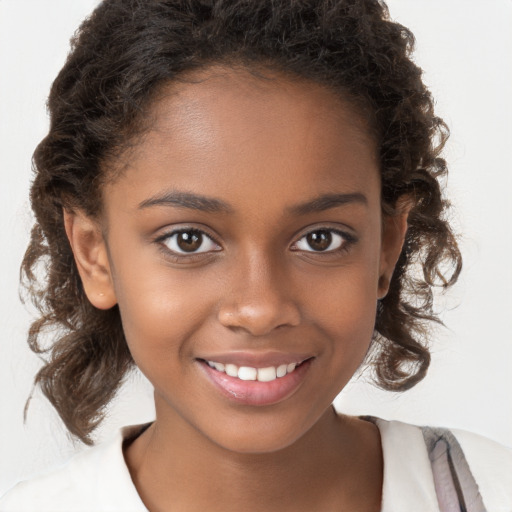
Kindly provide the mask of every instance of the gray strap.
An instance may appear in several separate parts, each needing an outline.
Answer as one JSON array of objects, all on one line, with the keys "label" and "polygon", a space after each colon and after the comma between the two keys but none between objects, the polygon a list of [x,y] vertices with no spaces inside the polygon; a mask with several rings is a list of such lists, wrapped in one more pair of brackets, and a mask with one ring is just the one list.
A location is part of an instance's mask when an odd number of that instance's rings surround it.
[{"label": "gray strap", "polygon": [[432,468],[435,487],[441,512],[487,512],[481,496],[478,486],[473,476],[459,443],[452,433],[447,429],[423,427],[422,430]]}]

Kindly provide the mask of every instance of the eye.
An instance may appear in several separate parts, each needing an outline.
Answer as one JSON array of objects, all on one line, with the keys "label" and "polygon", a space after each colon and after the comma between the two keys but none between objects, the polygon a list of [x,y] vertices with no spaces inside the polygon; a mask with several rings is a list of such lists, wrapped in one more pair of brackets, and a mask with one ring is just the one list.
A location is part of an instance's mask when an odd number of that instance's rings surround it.
[{"label": "eye", "polygon": [[196,229],[180,229],[164,236],[159,241],[165,245],[169,250],[175,253],[184,255],[211,252],[220,250],[220,246],[210,237],[205,233]]},{"label": "eye", "polygon": [[345,243],[349,241],[347,237],[337,231],[330,229],[317,229],[319,230],[312,231],[308,233],[300,239],[294,244],[294,248],[298,250],[312,252],[330,252],[341,248]]}]

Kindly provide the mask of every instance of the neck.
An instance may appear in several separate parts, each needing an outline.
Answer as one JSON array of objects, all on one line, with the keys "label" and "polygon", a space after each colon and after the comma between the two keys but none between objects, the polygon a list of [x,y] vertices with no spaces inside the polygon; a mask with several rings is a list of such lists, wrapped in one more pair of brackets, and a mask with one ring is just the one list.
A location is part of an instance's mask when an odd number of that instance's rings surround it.
[{"label": "neck", "polygon": [[232,510],[256,511],[267,510],[313,510],[337,508],[343,503],[348,510],[378,510],[380,506],[380,493],[382,485],[382,464],[379,434],[375,426],[360,419],[338,416],[331,407],[308,432],[288,447],[269,453],[238,453],[218,445],[175,414],[166,414],[157,407],[157,421],[125,449],[125,457],[136,487],[149,510]]}]

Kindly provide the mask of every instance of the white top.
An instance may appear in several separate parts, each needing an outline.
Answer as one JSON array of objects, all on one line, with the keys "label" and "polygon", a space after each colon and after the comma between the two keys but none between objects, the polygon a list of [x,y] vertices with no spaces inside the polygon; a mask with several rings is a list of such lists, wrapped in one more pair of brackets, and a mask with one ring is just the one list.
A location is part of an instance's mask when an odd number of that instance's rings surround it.
[{"label": "white top", "polygon": [[[131,426],[122,429],[110,440],[75,456],[63,466],[33,480],[19,483],[0,499],[0,512],[123,512],[148,512],[132,481],[123,456],[122,447],[123,440],[137,435],[143,426]],[[430,463],[422,432],[419,427],[399,422],[376,419],[376,423],[380,431],[384,458],[384,474],[382,512],[435,512],[439,510]],[[452,430],[463,450],[467,461],[476,480],[488,512],[512,512],[512,450],[480,436],[459,430]]]}]

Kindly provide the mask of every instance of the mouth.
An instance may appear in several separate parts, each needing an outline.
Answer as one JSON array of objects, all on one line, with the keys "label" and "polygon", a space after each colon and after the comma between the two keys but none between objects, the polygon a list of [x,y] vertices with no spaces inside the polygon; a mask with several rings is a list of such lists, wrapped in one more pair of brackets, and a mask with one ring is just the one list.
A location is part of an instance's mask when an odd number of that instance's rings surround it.
[{"label": "mouth", "polygon": [[282,364],[278,366],[270,366],[263,368],[257,368],[249,366],[239,366],[229,363],[226,364],[213,361],[205,360],[206,364],[219,372],[222,372],[231,377],[246,381],[270,382],[278,378],[282,378],[291,373],[302,363],[291,362],[286,364]]},{"label": "mouth", "polygon": [[209,380],[222,395],[230,400],[242,405],[252,405],[259,406],[276,404],[288,398],[297,391],[305,379],[314,357],[310,357],[299,361],[282,362],[277,365],[267,365],[263,367],[243,365],[238,365],[231,362],[222,362],[206,359],[198,359],[197,361]]}]

